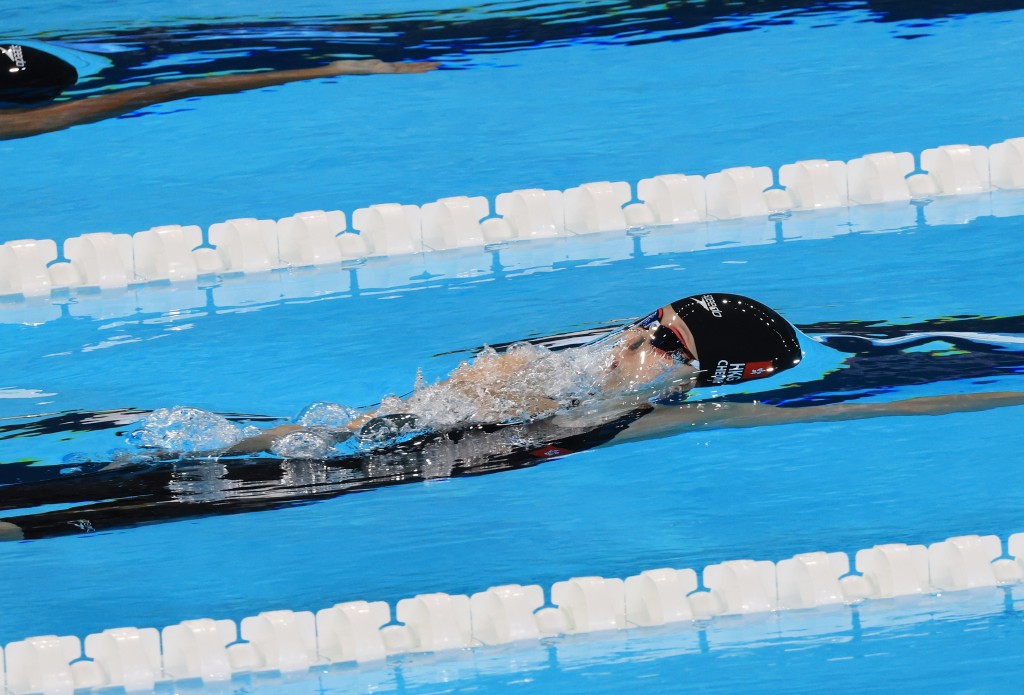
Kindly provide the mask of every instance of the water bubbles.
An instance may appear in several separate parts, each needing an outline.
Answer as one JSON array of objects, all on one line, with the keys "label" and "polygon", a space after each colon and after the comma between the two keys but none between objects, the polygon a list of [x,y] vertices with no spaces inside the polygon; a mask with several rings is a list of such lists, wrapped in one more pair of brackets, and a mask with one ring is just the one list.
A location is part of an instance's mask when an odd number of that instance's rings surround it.
[{"label": "water bubbles", "polygon": [[383,399],[378,413],[383,414],[406,413],[416,415],[420,427],[438,430],[479,423],[516,423],[546,417],[594,396],[600,389],[601,375],[609,360],[591,350],[567,350],[556,352],[527,343],[518,343],[501,355],[491,348],[484,348],[472,362],[464,362],[444,381],[428,383],[418,374],[414,392],[404,400],[393,397]]},{"label": "water bubbles", "polygon": [[371,448],[375,446],[393,444],[410,438],[426,431],[420,424],[416,416],[409,414],[393,414],[375,417],[363,425],[358,434],[358,445]]},{"label": "water bubbles", "polygon": [[310,459],[321,459],[326,457],[333,451],[334,441],[313,430],[299,430],[288,434],[276,440],[270,448],[272,454],[285,458]]},{"label": "water bubbles", "polygon": [[308,427],[319,426],[341,428],[363,414],[356,409],[330,402],[316,402],[303,409],[295,420],[297,424]]},{"label": "water bubbles", "polygon": [[134,460],[135,453],[123,447],[117,447],[119,448],[110,449],[107,453],[107,458],[110,462],[119,463],[126,463]]},{"label": "water bubbles", "polygon": [[[276,438],[269,450],[279,457],[297,459],[322,459],[355,454],[412,440],[420,435],[439,434],[476,425],[523,425],[556,416],[589,417],[594,423],[676,389],[685,392],[691,387],[694,370],[667,357],[626,345],[621,332],[584,346],[556,351],[528,343],[516,343],[500,354],[489,346],[456,368],[447,379],[429,382],[417,371],[414,391],[406,397],[386,396],[375,411],[366,412],[332,402],[314,402],[302,410],[294,421],[301,429]],[[195,408],[179,407],[157,410],[144,419],[127,440],[136,447],[174,453],[216,453],[251,438],[234,453],[261,450],[273,436],[250,424],[242,428],[221,416]],[[130,462],[130,452],[113,458]],[[358,432],[360,424],[368,427],[367,432]],[[80,461],[65,461],[71,467]],[[514,439],[511,429],[505,436]]]},{"label": "water bubbles", "polygon": [[187,407],[177,406],[156,410],[141,421],[140,428],[130,433],[127,439],[129,444],[142,448],[175,452],[192,453],[225,449],[243,438],[243,430],[221,416],[204,410]]},{"label": "water bubbles", "polygon": [[390,395],[383,398],[378,408],[378,414],[385,414],[397,412],[403,412],[403,408],[405,407],[405,401],[396,396]]}]

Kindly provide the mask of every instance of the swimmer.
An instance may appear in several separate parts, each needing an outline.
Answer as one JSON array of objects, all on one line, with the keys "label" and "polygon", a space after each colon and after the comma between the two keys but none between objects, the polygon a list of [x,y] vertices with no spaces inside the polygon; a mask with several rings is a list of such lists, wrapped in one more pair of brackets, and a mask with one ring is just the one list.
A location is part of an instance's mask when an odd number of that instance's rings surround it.
[{"label": "swimmer", "polygon": [[374,59],[360,60],[338,60],[325,65],[311,68],[224,75],[176,80],[48,105],[78,81],[78,74],[74,66],[58,57],[34,47],[16,44],[0,45],[0,108],[0,128],[0,140],[22,138],[95,122],[126,114],[148,106],[193,97],[234,93],[292,82],[344,75],[395,74],[422,73],[436,69],[439,64],[432,62],[386,62]]},{"label": "swimmer", "polygon": [[[333,431],[316,431],[340,443],[375,419],[399,414],[416,416],[431,399],[440,398],[472,402],[470,423],[496,423],[535,420],[582,410],[596,423],[612,420],[638,407],[649,407],[667,394],[680,395],[694,387],[723,386],[772,376],[798,365],[802,356],[796,329],[776,312],[758,301],[735,294],[711,293],[687,297],[664,306],[608,336],[572,350],[578,354],[559,360],[556,369],[578,369],[580,373],[568,381],[576,387],[553,394],[543,356],[525,346],[515,346],[503,353],[485,351],[473,363],[462,362],[444,382],[418,390],[399,403],[386,402],[386,406],[366,414]],[[280,425],[230,446],[227,454],[254,453],[271,449],[279,439],[304,429],[301,425]]]},{"label": "swimmer", "polygon": [[[154,448],[155,454],[115,461],[88,460],[61,468],[58,476],[31,465],[11,468],[19,477],[0,487],[0,539],[43,538],[211,515],[275,509],[388,486],[517,470],[575,453],[630,441],[677,436],[687,432],[899,416],[942,415],[1024,405],[1024,392],[960,392],[969,385],[1020,372],[1024,361],[1016,336],[1024,334],[1024,316],[931,323],[893,328],[898,338],[877,341],[857,336],[853,351],[833,350],[817,340],[801,345],[802,334],[778,314],[755,300],[731,294],[707,293],[678,300],[593,342],[555,352],[520,343],[501,353],[486,348],[473,363],[460,364],[446,381],[420,385],[406,399],[386,398],[379,407],[335,428],[286,426],[269,429],[226,450],[193,453]],[[108,411],[0,426],[5,438],[105,429],[119,430],[143,414],[137,411]],[[296,432],[340,440],[376,426],[384,436],[367,447],[293,451],[279,445]],[[861,401],[871,395],[898,393],[901,388],[946,383],[953,393],[880,402]],[[823,375],[813,366],[815,345],[836,355],[842,366]],[[958,349],[934,351],[914,349],[944,334]],[[386,426],[409,424],[415,417],[424,421],[393,437]],[[431,407],[438,400],[452,419],[439,424]],[[831,337],[855,337],[829,323]],[[984,332],[999,325],[1007,335]],[[235,419],[252,424],[251,415]],[[273,454],[249,455],[269,448]]]},{"label": "swimmer", "polygon": [[[514,345],[503,354],[486,349],[472,363],[462,362],[444,382],[417,389],[405,399],[385,399],[381,407],[336,428],[316,428],[315,433],[332,444],[341,443],[365,427],[413,429],[417,418],[438,399],[469,403],[466,420],[451,426],[543,421],[570,429],[594,427],[626,417],[630,423],[614,436],[615,441],[654,438],[678,432],[681,427],[700,429],[856,419],[894,415],[933,415],[986,409],[1024,403],[1024,393],[985,393],[922,397],[887,403],[842,403],[781,407],[764,403],[723,400],[710,391],[707,399],[686,401],[686,394],[694,388],[720,389],[772,377],[797,366],[803,358],[798,330],[777,312],[752,298],[726,293],[706,293],[677,300],[604,337],[583,346],[565,350],[569,357],[556,358],[557,353],[541,353],[527,345]],[[222,453],[234,455],[271,451],[287,436],[308,429],[298,424],[276,426],[235,444]],[[575,387],[551,393],[553,375],[544,361],[551,360],[555,370],[579,369],[568,381]]]}]

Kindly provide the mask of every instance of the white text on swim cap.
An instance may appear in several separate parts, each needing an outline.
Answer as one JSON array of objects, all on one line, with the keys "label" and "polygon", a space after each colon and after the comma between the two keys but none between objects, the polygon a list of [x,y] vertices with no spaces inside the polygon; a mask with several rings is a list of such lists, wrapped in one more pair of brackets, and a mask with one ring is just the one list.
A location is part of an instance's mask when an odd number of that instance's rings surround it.
[{"label": "white text on swim cap", "polygon": [[703,296],[699,299],[695,299],[693,300],[710,312],[714,316],[721,319],[722,315],[712,295],[708,294]]},{"label": "white text on swim cap", "polygon": [[742,380],[744,372],[747,363],[730,363],[726,360],[720,360],[716,366],[715,372],[712,378],[712,383],[716,385]]},{"label": "white text on swim cap", "polygon": [[21,46],[17,45],[13,45],[6,49],[0,47],[0,51],[12,61],[16,67],[16,69],[11,69],[12,72],[25,68],[26,64],[24,58]]}]

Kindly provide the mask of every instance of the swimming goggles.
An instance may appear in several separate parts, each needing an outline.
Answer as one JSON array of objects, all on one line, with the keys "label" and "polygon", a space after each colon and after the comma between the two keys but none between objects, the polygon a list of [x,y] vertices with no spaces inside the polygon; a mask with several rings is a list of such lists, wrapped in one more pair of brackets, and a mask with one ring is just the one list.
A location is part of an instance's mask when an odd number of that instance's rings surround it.
[{"label": "swimming goggles", "polygon": [[631,350],[635,350],[647,344],[656,351],[688,363],[697,362],[696,358],[687,346],[678,332],[671,328],[662,324],[663,309],[659,309],[635,323],[633,327],[644,329],[648,333],[627,346]]}]

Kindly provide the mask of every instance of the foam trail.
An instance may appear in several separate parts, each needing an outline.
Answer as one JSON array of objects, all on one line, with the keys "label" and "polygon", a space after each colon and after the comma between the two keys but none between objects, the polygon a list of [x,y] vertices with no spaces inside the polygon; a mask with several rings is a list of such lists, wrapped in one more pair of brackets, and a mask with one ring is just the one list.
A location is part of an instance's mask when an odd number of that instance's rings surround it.
[{"label": "foam trail", "polygon": [[140,422],[140,428],[132,432],[128,438],[128,443],[141,448],[173,452],[191,453],[216,450],[226,448],[238,442],[250,434],[250,427],[244,430],[221,416],[214,413],[191,407],[177,406],[170,408],[162,408],[151,413]]}]

